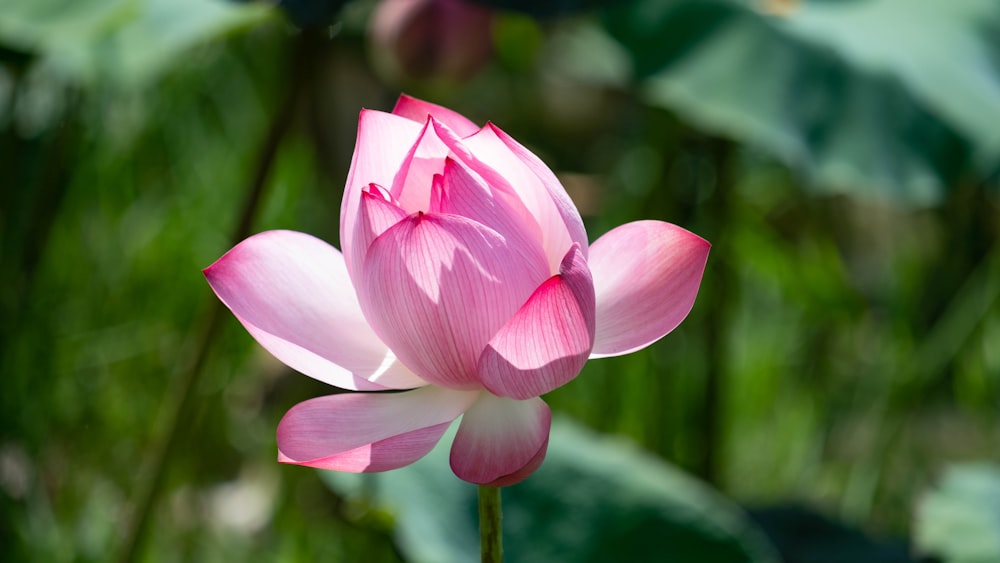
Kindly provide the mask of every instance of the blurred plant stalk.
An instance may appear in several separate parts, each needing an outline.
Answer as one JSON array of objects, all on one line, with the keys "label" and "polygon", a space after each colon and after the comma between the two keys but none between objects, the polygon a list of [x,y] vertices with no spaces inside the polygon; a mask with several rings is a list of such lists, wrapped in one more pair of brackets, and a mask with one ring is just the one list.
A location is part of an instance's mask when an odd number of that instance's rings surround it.
[{"label": "blurred plant stalk", "polygon": [[[123,563],[139,560],[149,521],[163,485],[168,466],[194,406],[194,392],[202,376],[212,343],[216,340],[221,326],[223,306],[219,301],[212,299],[201,316],[200,329],[194,331],[189,356],[180,362],[179,375],[174,378],[172,398],[167,404],[163,418],[167,421],[160,437],[153,439],[144,456],[143,470],[138,477],[130,516],[126,522],[119,559]],[[267,181],[273,169],[279,147],[292,125],[302,93],[310,76],[318,35],[311,31],[302,31],[290,51],[289,78],[284,94],[261,147],[239,216],[230,239],[234,244],[249,235],[267,188]]]}]

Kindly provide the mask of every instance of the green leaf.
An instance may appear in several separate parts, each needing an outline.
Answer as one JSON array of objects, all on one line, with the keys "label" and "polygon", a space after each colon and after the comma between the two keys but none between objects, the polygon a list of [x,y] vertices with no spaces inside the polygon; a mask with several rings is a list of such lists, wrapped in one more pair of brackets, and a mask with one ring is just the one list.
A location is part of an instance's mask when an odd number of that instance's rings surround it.
[{"label": "green leaf", "polygon": [[[804,174],[814,185],[827,191],[872,193],[915,203],[933,203],[945,195],[948,187],[969,170],[983,178],[1000,168],[1000,52],[995,41],[1000,25],[1000,4],[992,0],[860,0],[833,2],[740,2],[736,0],[637,0],[607,11],[604,20],[607,30],[628,51],[641,92],[649,103],[669,108],[704,130],[762,148]],[[769,4],[789,6],[783,15],[766,14],[755,7]]]},{"label": "green leaf", "polygon": [[[776,553],[739,508],[707,486],[619,438],[603,437],[560,418],[553,423],[549,452],[541,468],[523,483],[503,489],[504,552],[509,561],[616,562],[661,560],[731,562],[776,562]],[[321,472],[325,481],[334,489],[358,501],[367,491],[376,506],[389,508],[396,516],[396,535],[400,548],[411,561],[442,563],[472,561],[478,558],[477,487],[457,479],[448,468],[448,455],[452,432],[426,458],[406,468],[373,476]]]},{"label": "green leaf", "polygon": [[800,563],[916,563],[905,540],[883,540],[871,538],[863,531],[829,517],[809,507],[796,504],[784,504],[752,510],[751,516],[767,535],[786,561]]},{"label": "green leaf", "polygon": [[133,85],[149,80],[191,46],[241,27],[262,21],[272,10],[263,4],[237,4],[220,0],[6,0],[0,15],[0,42],[21,49],[37,53],[49,64],[72,79],[87,83],[108,80],[118,83]]},{"label": "green leaf", "polygon": [[916,545],[921,552],[937,556],[951,563],[986,563],[1000,561],[1000,466],[985,464],[965,464],[950,467],[937,489],[926,494],[919,505],[916,520]]}]

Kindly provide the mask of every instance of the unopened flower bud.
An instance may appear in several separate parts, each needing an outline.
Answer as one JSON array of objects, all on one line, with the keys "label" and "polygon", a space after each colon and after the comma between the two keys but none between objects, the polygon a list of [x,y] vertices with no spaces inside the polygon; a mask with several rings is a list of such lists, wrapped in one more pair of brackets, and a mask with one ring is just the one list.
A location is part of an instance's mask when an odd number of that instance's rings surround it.
[{"label": "unopened flower bud", "polygon": [[488,62],[492,54],[491,20],[493,14],[488,7],[459,0],[382,0],[377,7],[371,21],[370,38],[374,60],[379,69],[395,78],[403,77],[424,79],[439,78],[450,80],[463,80],[472,76]]}]

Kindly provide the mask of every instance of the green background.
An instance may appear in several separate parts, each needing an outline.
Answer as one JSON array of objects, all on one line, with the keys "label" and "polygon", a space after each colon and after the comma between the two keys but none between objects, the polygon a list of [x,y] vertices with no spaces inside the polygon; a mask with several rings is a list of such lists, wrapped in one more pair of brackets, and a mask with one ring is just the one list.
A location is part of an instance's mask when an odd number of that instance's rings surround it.
[{"label": "green background", "polygon": [[[467,81],[440,76],[417,78],[382,71],[366,30],[375,2],[286,2],[285,9],[212,0],[0,0],[0,558],[12,561],[461,561],[475,545],[474,487],[457,481],[442,462],[358,480],[275,463],[274,428],[288,407],[332,389],[291,371],[267,355],[219,305],[199,272],[246,235],[272,228],[298,229],[337,243],[339,205],[361,107],[389,110],[401,91],[448,106],[479,122],[492,121],[536,152],[561,178],[582,212],[591,239],[624,222],[650,218],[681,224],[714,244],[693,313],[675,332],[643,352],[589,363],[577,380],[546,396],[559,420],[548,463],[524,485],[506,491],[510,560],[597,560],[760,561],[904,561],[931,553],[952,561],[1000,561],[1000,476],[1000,245],[1000,5],[993,0],[660,1],[531,3],[499,2],[488,36],[495,54]],[[812,536],[774,515],[791,506],[831,520]]]}]

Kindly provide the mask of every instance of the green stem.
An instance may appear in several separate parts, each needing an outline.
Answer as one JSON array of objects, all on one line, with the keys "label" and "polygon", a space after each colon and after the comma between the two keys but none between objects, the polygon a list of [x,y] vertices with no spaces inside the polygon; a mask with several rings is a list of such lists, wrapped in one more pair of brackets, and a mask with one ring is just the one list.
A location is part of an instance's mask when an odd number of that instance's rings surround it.
[{"label": "green stem", "polygon": [[502,540],[502,516],[500,487],[479,486],[478,492],[482,563],[501,563],[503,559]]}]

